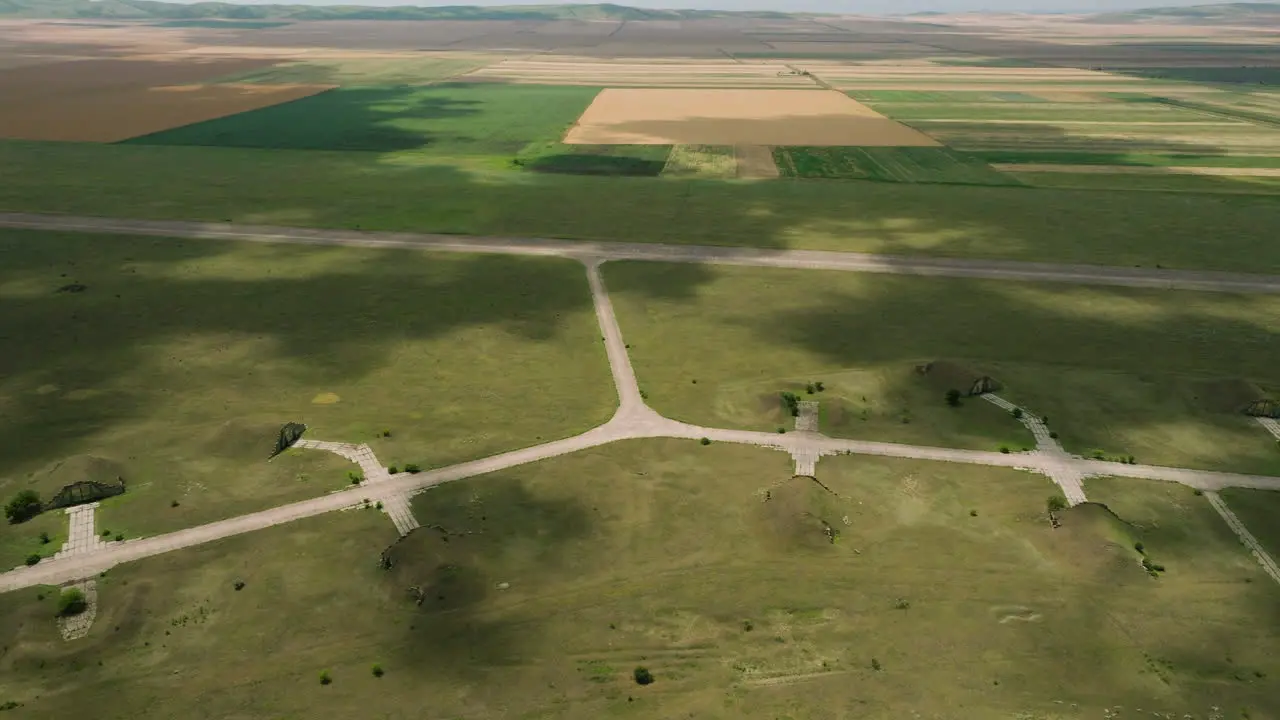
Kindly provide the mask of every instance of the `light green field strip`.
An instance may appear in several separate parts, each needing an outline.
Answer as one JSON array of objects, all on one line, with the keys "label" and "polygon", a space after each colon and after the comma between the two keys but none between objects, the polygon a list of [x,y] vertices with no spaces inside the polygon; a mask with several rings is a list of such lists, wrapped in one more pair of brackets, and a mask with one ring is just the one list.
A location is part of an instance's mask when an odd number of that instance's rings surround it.
[{"label": "light green field strip", "polygon": [[991,165],[995,170],[1014,172],[1055,173],[1143,175],[1194,175],[1224,177],[1280,177],[1280,168],[1246,168],[1171,166],[1159,167],[1116,165],[1063,165],[1030,163],[1026,164],[999,163]]}]

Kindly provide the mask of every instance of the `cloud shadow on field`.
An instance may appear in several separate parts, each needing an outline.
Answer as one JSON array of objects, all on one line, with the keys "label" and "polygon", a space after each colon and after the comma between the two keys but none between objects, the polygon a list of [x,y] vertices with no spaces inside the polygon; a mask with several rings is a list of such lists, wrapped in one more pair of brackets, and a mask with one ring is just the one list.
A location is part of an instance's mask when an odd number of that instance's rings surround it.
[{"label": "cloud shadow on field", "polygon": [[[1153,462],[1142,450],[1124,446],[1123,436],[1159,447],[1169,444],[1178,433],[1212,432],[1234,444],[1230,450],[1207,443],[1177,449],[1198,466],[1213,470],[1229,459],[1239,471],[1280,475],[1280,459],[1260,428],[1244,415],[1208,408],[1213,381],[1242,378],[1271,388],[1280,384],[1270,353],[1276,328],[1264,318],[1265,308],[1250,309],[1251,298],[1221,294],[1200,295],[1184,306],[1165,303],[1143,291],[1106,288],[1034,288],[1027,284],[939,279],[880,277],[859,284],[870,292],[821,291],[803,306],[730,320],[751,329],[762,343],[793,345],[840,369],[956,358],[982,366],[1007,385],[1002,394],[1054,419],[1054,426],[1078,444],[1072,450],[1085,454],[1096,448]],[[1143,302],[1159,303],[1154,311],[1145,311]]]},{"label": "cloud shadow on field", "polygon": [[[429,95],[416,87],[347,87],[335,89],[293,101],[130,139],[126,144],[149,145],[184,145],[272,149],[391,152],[427,148],[441,141],[465,142],[471,139],[454,133],[444,134],[421,129],[419,122],[446,119],[454,120],[480,115],[483,105],[481,101]],[[399,121],[412,121],[416,129],[403,127]]]},{"label": "cloud shadow on field", "polygon": [[[32,462],[55,460],[85,438],[147,414],[154,403],[177,402],[169,397],[184,370],[201,392],[257,381],[255,372],[278,372],[280,362],[294,365],[293,374],[315,384],[355,381],[386,365],[397,346],[488,326],[535,344],[558,342],[567,315],[595,317],[583,267],[575,262],[493,255],[429,255],[410,250],[360,251],[254,245],[5,231],[0,237],[0,344],[0,374],[8,389],[0,417],[0,476]],[[208,368],[191,354],[167,358],[159,348],[204,337],[210,341]],[[218,354],[243,341],[255,344],[253,359]],[[142,376],[158,370],[168,378],[157,386]],[[72,282],[86,286],[82,292],[58,292]]]},{"label": "cloud shadow on field", "polygon": [[536,595],[546,576],[566,567],[568,545],[584,542],[594,530],[588,510],[573,497],[554,497],[531,492],[517,470],[437,487],[413,499],[414,513],[423,526],[391,546],[383,555],[392,565],[384,571],[385,588],[391,602],[405,609],[406,636],[400,647],[408,663],[466,677],[518,660],[523,642],[539,631],[536,620],[509,605],[527,591]]}]

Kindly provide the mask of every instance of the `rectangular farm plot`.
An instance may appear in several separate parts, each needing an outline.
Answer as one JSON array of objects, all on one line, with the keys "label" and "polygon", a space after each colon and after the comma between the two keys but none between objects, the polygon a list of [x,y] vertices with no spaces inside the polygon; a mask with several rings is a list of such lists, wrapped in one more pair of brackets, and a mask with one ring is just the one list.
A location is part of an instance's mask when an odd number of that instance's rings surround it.
[{"label": "rectangular farm plot", "polygon": [[139,144],[211,146],[280,149],[391,152],[412,150],[448,156],[512,155],[532,142],[556,140],[590,102],[597,89],[583,87],[511,86],[480,84],[446,84],[422,87],[406,86],[343,87],[300,101],[194,125],[133,140]]},{"label": "rectangular farm plot", "polygon": [[0,138],[43,141],[116,142],[140,136],[288,102],[320,93],[328,87],[311,85],[187,85],[149,88],[141,87],[125,88],[108,93],[74,94],[43,98],[35,102],[7,105],[0,109]]},{"label": "rectangular farm plot", "polygon": [[699,145],[767,145],[927,147],[940,145],[931,137],[887,118],[841,93],[823,90],[701,90],[679,89],[608,89],[601,92],[564,139],[566,144]]}]

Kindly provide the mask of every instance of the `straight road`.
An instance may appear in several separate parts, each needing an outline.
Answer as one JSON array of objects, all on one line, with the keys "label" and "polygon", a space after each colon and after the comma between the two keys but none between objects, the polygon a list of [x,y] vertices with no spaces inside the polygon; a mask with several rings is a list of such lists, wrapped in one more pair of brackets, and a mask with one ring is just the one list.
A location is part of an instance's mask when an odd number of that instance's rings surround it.
[{"label": "straight road", "polygon": [[1163,289],[1244,293],[1280,293],[1280,276],[1250,274],[986,260],[930,258],[856,253],[710,246],[597,242],[528,238],[506,238],[316,229],[196,222],[139,220],[11,213],[0,213],[0,227],[162,237],[381,248],[412,248],[436,251],[564,257],[590,262],[628,260],[679,263],[695,263],[908,275],[1050,282]]}]

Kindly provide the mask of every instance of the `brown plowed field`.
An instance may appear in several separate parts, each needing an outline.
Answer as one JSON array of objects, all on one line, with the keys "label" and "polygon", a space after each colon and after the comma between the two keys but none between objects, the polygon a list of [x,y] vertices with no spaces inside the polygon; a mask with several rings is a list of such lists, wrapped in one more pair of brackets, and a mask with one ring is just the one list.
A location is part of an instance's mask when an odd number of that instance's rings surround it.
[{"label": "brown plowed field", "polygon": [[113,142],[306,97],[325,90],[328,86],[304,85],[225,85],[120,88],[114,92],[98,92],[41,98],[35,103],[21,102],[0,106],[0,138],[53,141]]},{"label": "brown plowed field", "polygon": [[114,93],[124,88],[141,88],[192,84],[219,77],[275,65],[275,60],[256,58],[228,58],[206,59],[184,58],[163,60],[105,59],[83,60],[22,67],[0,71],[0,98],[4,98],[4,111],[8,112],[10,104],[24,104],[44,98],[58,99],[66,95]]},{"label": "brown plowed field", "polygon": [[714,145],[899,146],[936,146],[940,143],[926,135],[887,118],[841,93],[823,90],[774,90],[608,89],[601,92],[564,139],[566,144]]}]

